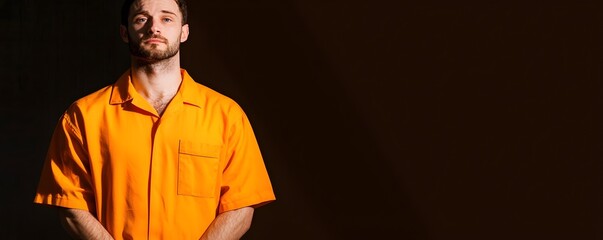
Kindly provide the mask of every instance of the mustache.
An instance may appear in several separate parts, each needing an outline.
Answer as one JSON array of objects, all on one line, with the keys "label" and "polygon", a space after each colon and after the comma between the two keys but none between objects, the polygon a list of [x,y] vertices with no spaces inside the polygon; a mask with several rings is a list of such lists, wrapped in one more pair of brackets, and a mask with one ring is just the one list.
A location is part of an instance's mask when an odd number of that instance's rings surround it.
[{"label": "mustache", "polygon": [[152,34],[154,35],[149,35],[145,37],[142,38],[142,41],[145,41],[153,38],[162,40],[163,41],[167,42],[167,38],[166,38],[162,36],[157,34]]}]

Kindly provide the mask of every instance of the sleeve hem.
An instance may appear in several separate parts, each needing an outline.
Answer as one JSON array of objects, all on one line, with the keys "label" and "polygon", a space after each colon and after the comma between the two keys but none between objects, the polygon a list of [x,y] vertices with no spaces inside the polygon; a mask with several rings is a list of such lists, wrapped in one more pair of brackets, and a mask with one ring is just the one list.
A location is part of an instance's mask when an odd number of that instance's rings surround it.
[{"label": "sleeve hem", "polygon": [[231,201],[224,201],[220,203],[219,209],[218,213],[220,214],[224,212],[241,208],[248,207],[252,206],[256,208],[277,200],[272,192],[262,192],[264,193],[259,193],[246,197]]},{"label": "sleeve hem", "polygon": [[90,209],[87,202],[79,200],[74,200],[63,197],[57,196],[47,195],[43,195],[37,194],[35,197],[33,202],[37,204],[53,206],[60,207],[78,209],[89,211],[90,211]]}]

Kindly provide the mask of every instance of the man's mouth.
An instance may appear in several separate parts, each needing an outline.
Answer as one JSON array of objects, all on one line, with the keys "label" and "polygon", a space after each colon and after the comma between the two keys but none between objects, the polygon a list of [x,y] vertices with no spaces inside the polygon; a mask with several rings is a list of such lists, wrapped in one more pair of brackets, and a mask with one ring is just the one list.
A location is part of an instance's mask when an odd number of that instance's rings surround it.
[{"label": "man's mouth", "polygon": [[146,39],[144,42],[144,43],[149,44],[165,43],[165,40],[158,38],[149,38],[151,39]]}]

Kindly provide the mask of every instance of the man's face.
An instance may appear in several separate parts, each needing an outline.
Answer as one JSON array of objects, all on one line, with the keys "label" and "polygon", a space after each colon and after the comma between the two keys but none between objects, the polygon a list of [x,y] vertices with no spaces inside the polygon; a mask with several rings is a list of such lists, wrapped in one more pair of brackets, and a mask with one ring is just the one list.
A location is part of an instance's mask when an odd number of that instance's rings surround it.
[{"label": "man's face", "polygon": [[178,54],[180,43],[186,41],[188,34],[188,25],[182,25],[182,15],[175,0],[141,0],[131,5],[127,29],[122,25],[121,34],[123,40],[128,43],[132,55],[143,60],[154,62],[170,58]]}]

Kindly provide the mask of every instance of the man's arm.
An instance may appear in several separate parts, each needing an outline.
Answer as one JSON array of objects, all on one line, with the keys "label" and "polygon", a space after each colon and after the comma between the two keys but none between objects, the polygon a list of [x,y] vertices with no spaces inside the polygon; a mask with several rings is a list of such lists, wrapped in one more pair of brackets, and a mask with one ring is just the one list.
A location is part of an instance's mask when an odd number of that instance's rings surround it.
[{"label": "man's arm", "polygon": [[203,235],[199,240],[229,240],[240,239],[247,231],[250,227],[252,220],[254,209],[253,207],[245,207],[238,209],[224,212],[218,215],[210,225]]},{"label": "man's arm", "polygon": [[59,208],[59,217],[61,222],[63,226],[66,230],[73,238],[78,239],[90,239],[109,240],[113,240],[113,238],[103,226],[98,221],[90,212],[83,210],[79,209]]}]

